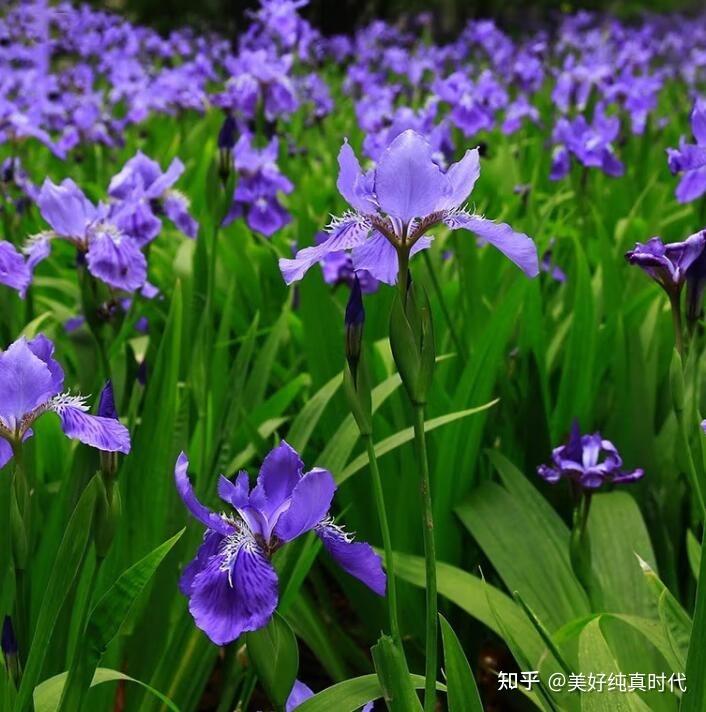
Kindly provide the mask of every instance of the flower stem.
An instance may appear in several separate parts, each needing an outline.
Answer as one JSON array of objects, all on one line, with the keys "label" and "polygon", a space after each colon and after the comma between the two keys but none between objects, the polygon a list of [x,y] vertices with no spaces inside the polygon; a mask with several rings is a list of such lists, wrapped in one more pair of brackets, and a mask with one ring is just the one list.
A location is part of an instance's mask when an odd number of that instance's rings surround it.
[{"label": "flower stem", "polygon": [[675,346],[681,358],[684,356],[683,335],[683,331],[681,314],[680,293],[676,293],[670,294],[670,303],[673,321],[675,336]]},{"label": "flower stem", "polygon": [[445,320],[459,357],[466,359],[465,349],[459,337],[454,325],[440,286],[438,279],[429,254],[428,250],[424,250],[423,253],[427,269],[429,273],[433,288],[436,294]]},{"label": "flower stem", "polygon": [[426,655],[425,686],[424,706],[425,712],[433,712],[436,704],[437,620],[438,616],[437,601],[436,566],[433,515],[424,422],[424,408],[422,404],[415,404],[414,433],[420,472],[423,536],[424,544],[426,579]]},{"label": "flower stem", "polygon": [[385,556],[385,566],[387,573],[387,597],[391,634],[396,644],[401,644],[401,638],[398,619],[396,585],[394,569],[394,563],[389,526],[386,510],[382,483],[371,434],[364,435],[367,450],[369,465],[373,483],[373,492],[377,509]]}]

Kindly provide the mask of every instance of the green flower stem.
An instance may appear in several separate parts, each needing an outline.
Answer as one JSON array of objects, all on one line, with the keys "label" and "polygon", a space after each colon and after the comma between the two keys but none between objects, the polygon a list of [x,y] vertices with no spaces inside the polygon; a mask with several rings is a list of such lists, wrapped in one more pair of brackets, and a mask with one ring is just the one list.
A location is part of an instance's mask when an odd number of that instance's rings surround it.
[{"label": "green flower stem", "polygon": [[394,563],[389,526],[384,498],[383,488],[371,434],[365,434],[364,438],[366,443],[369,464],[373,485],[373,492],[378,515],[380,529],[383,542],[385,558],[385,566],[387,573],[387,596],[391,634],[396,644],[402,644],[398,619],[396,584],[394,569]]},{"label": "green flower stem", "polygon": [[14,565],[15,579],[15,630],[18,643],[20,662],[24,664],[28,650],[29,640],[29,615],[28,610],[29,594],[25,570],[28,552],[30,504],[29,488],[23,463],[22,450],[21,444],[15,444],[13,448],[14,473],[11,496],[11,534],[12,538],[11,547]]},{"label": "green flower stem", "polygon": [[684,357],[683,330],[681,312],[680,299],[680,293],[670,294],[670,301],[675,337],[675,346],[681,358]]},{"label": "green flower stem", "polygon": [[436,703],[437,631],[438,610],[437,604],[436,560],[435,549],[433,515],[424,421],[424,408],[422,404],[415,404],[414,433],[421,479],[420,484],[421,489],[423,532],[426,576],[426,658],[424,712],[434,712]]}]

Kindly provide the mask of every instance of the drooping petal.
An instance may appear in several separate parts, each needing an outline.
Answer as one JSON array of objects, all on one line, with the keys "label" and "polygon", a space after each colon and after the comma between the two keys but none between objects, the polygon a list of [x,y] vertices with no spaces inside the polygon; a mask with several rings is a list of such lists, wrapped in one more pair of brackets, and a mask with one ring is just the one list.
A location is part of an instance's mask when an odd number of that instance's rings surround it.
[{"label": "drooping petal", "polygon": [[535,277],[539,271],[539,261],[535,244],[527,235],[515,231],[505,223],[496,223],[481,217],[461,212],[456,212],[444,221],[451,229],[463,228],[471,231],[501,251],[530,277]]},{"label": "drooping petal", "polygon": [[376,211],[372,196],[365,189],[364,176],[357,158],[352,148],[346,140],[342,146],[338,155],[339,173],[337,181],[337,187],[340,193],[354,210],[365,214],[370,214]]},{"label": "drooping petal", "polygon": [[15,289],[23,298],[31,281],[31,275],[30,270],[23,257],[10,242],[4,241],[0,241],[0,283]]},{"label": "drooping petal", "polygon": [[270,563],[252,539],[239,542],[232,537],[223,540],[219,553],[213,555],[192,581],[189,609],[197,626],[217,645],[225,645],[235,640],[244,632],[256,630],[267,624],[277,606],[278,597],[276,573]]},{"label": "drooping petal", "polygon": [[0,470],[12,459],[13,455],[12,447],[10,445],[6,440],[0,437]]},{"label": "drooping petal", "polygon": [[381,560],[369,544],[355,541],[338,526],[323,522],[316,527],[316,533],[321,539],[325,547],[335,561],[348,573],[358,579],[380,596],[384,596],[386,589],[386,576],[383,570]]},{"label": "drooping petal", "polygon": [[233,527],[228,524],[217,514],[211,511],[198,501],[194,492],[187,473],[189,463],[188,458],[184,452],[181,452],[175,465],[174,473],[177,490],[182,499],[192,515],[205,526],[210,529],[215,531],[224,536],[230,536],[233,532]]},{"label": "drooping petal", "polygon": [[96,208],[86,197],[79,187],[70,179],[66,179],[59,185],[54,184],[51,180],[46,179],[41,188],[37,202],[41,215],[57,234],[64,237],[79,239],[84,239],[87,225],[96,218]]},{"label": "drooping petal", "polygon": [[0,354],[0,418],[8,428],[13,429],[22,418],[56,394],[52,375],[46,363],[33,353],[24,338],[20,338],[5,351]]},{"label": "drooping petal", "polygon": [[220,533],[207,529],[204,534],[203,540],[197,551],[196,557],[188,564],[184,568],[179,581],[179,589],[182,594],[186,596],[191,596],[194,579],[206,565],[209,559],[217,553],[224,538]]},{"label": "drooping petal", "polygon": [[147,274],[147,265],[146,260],[137,243],[126,235],[104,231],[95,236],[86,255],[89,270],[93,275],[114,288],[129,291],[136,291],[144,284]]},{"label": "drooping petal", "polygon": [[451,208],[455,208],[461,206],[471,193],[480,174],[480,167],[479,150],[476,148],[471,150],[467,150],[462,159],[449,167],[446,174],[451,184],[451,193],[444,207]]},{"label": "drooping petal", "polygon": [[24,251],[27,258],[27,265],[32,274],[36,266],[49,256],[51,249],[51,240],[55,237],[54,233],[50,233],[44,232],[32,237],[25,246]]},{"label": "drooping petal", "polygon": [[167,194],[164,199],[162,205],[165,214],[179,229],[184,234],[191,239],[196,238],[198,231],[198,222],[193,218],[189,212],[189,205],[187,199],[182,195],[172,191]]},{"label": "drooping petal", "polygon": [[686,203],[697,199],[706,193],[706,166],[695,170],[686,172],[682,177],[676,189],[676,193],[677,200],[681,203]]},{"label": "drooping petal", "polygon": [[376,279],[390,285],[394,285],[397,280],[399,266],[397,253],[393,245],[381,233],[374,231],[364,244],[353,249],[351,256],[355,270],[366,270]]},{"label": "drooping petal", "polygon": [[305,248],[297,252],[294,259],[279,259],[279,267],[285,282],[290,284],[301,279],[311,266],[317,263],[329,253],[354,248],[364,243],[365,239],[371,228],[370,224],[364,215],[351,214],[343,217],[334,226],[327,240],[317,245]]},{"label": "drooping petal", "polygon": [[154,213],[148,203],[141,200],[133,203],[129,202],[124,203],[121,209],[111,215],[111,219],[119,230],[134,239],[140,246],[144,246],[156,238],[162,227],[162,222]]},{"label": "drooping petal", "polygon": [[331,473],[321,468],[315,468],[303,476],[296,485],[292,493],[288,508],[278,517],[273,530],[275,535],[283,541],[290,541],[317,526],[328,513],[336,487]]},{"label": "drooping petal", "polygon": [[375,192],[379,205],[386,213],[407,223],[414,217],[424,217],[444,207],[452,192],[450,180],[432,159],[432,152],[429,143],[419,134],[410,128],[397,136],[387,148],[381,157],[375,172]]},{"label": "drooping petal", "polygon": [[304,702],[315,695],[313,691],[304,683],[297,679],[294,683],[292,690],[289,695],[286,702],[285,712],[292,712]]},{"label": "drooping petal", "polygon": [[126,427],[118,420],[111,418],[96,416],[90,414],[77,407],[58,407],[56,411],[59,415],[64,433],[69,437],[105,452],[121,452],[125,454],[129,453],[131,448],[130,434]]}]

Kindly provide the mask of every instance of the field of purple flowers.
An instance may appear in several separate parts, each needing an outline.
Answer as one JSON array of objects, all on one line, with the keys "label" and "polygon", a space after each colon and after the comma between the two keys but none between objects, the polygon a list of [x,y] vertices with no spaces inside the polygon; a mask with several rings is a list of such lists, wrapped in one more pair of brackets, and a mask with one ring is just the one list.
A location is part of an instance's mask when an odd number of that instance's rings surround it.
[{"label": "field of purple flowers", "polygon": [[237,39],[180,30],[165,37],[115,15],[66,2],[17,0],[0,9],[0,712],[444,711],[705,712],[706,703],[706,556],[701,555],[706,507],[706,330],[706,16],[648,15],[630,23],[584,12],[562,15],[544,29],[511,36],[490,21],[470,21],[451,42],[435,42],[430,15],[369,24],[346,36],[324,37],[300,15],[307,0],[265,0]]}]

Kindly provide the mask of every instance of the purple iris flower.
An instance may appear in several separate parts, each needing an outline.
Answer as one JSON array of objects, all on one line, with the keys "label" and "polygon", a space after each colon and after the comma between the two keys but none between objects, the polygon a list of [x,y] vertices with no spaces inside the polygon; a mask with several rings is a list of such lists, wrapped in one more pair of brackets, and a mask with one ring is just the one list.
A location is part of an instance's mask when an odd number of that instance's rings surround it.
[{"label": "purple iris flower", "polygon": [[605,483],[619,483],[630,482],[640,479],[645,472],[641,469],[626,471],[622,469],[622,460],[613,443],[605,439],[598,433],[581,435],[578,424],[574,422],[569,440],[566,444],[553,449],[551,464],[538,466],[538,474],[548,482],[554,484],[564,477],[585,489],[592,490],[598,489]]},{"label": "purple iris flower", "polygon": [[59,415],[63,431],[67,436],[103,451],[128,453],[130,449],[130,434],[123,424],[113,418],[88,415],[84,397],[64,392],[64,373],[59,363],[53,358],[54,344],[42,334],[29,341],[21,337],[0,354],[0,468],[12,458],[12,448],[32,436],[31,426],[35,420],[45,413],[51,411]]},{"label": "purple iris flower", "polygon": [[22,254],[18,252],[14,246],[9,242],[5,241],[0,241],[0,283],[15,289],[24,298],[29,285],[31,281],[31,275],[30,270]]},{"label": "purple iris flower", "polygon": [[239,175],[239,179],[234,192],[232,206],[224,222],[226,226],[237,218],[244,216],[250,228],[268,237],[272,235],[290,222],[291,217],[279,201],[278,196],[280,192],[287,194],[292,192],[294,186],[289,179],[281,173],[276,163],[278,154],[278,141],[275,137],[262,149],[254,148],[251,135],[243,134],[234,147],[234,162]]},{"label": "purple iris flower", "polygon": [[172,188],[184,171],[184,165],[178,158],[174,159],[166,171],[162,172],[158,163],[139,151],[138,151],[111,180],[108,190],[109,195],[120,202],[112,206],[111,216],[118,228],[132,237],[142,246],[152,241],[161,231],[161,221],[157,215],[164,214],[188,237],[195,238],[198,230],[198,224],[189,213],[189,201],[184,195]]},{"label": "purple iris flower", "polygon": [[276,608],[278,600],[278,579],[270,560],[274,552],[289,541],[312,530],[320,537],[326,549],[345,571],[359,579],[379,595],[385,595],[386,581],[379,557],[367,543],[357,542],[331,519],[329,510],[336,487],[331,473],[318,467],[304,473],[304,465],[298,453],[283,440],[264,460],[255,486],[250,490],[247,472],[240,472],[234,483],[221,475],[218,485],[219,497],[236,511],[231,514],[216,514],[197,501],[187,474],[188,460],[184,452],[179,456],[175,469],[176,486],[190,513],[208,529],[195,558],[184,570],[179,588],[189,599],[189,609],[197,625],[216,644],[223,645],[233,641],[244,632],[256,630],[266,625]]},{"label": "purple iris flower", "polygon": [[624,166],[615,154],[612,143],[618,138],[620,127],[619,117],[605,115],[603,106],[599,104],[595,109],[592,124],[581,114],[572,120],[562,116],[558,121],[553,132],[553,140],[555,144],[550,175],[550,180],[558,180],[566,176],[570,169],[571,155],[584,166],[600,168],[607,176],[618,177],[624,173]]},{"label": "purple iris flower", "polygon": [[698,99],[695,103],[691,115],[691,128],[696,144],[690,144],[681,136],[679,149],[667,148],[669,170],[674,174],[681,174],[682,176],[675,193],[678,201],[682,203],[690,202],[700,197],[706,193],[706,100]]},{"label": "purple iris flower", "polygon": [[287,285],[301,279],[310,267],[332,252],[350,249],[355,270],[365,269],[377,279],[388,284],[396,283],[398,268],[397,249],[408,249],[411,255],[431,245],[431,238],[424,235],[428,229],[442,223],[451,229],[468,229],[499,249],[530,276],[536,276],[539,268],[536,247],[528,236],[514,231],[508,224],[499,224],[468,212],[461,207],[471,192],[480,172],[478,149],[468,150],[460,161],[451,165],[445,173],[434,161],[430,144],[414,130],[407,130],[394,139],[384,152],[375,168],[364,174],[349,143],[344,143],[338,156],[339,166],[338,189],[354,210],[331,222],[329,237],[324,243],[300,250],[293,259],[280,259],[280,269]]},{"label": "purple iris flower", "polygon": [[65,179],[59,186],[46,178],[39,195],[38,205],[43,218],[47,221],[53,230],[42,232],[32,237],[25,248],[31,270],[49,255],[51,240],[55,238],[65,239],[72,243],[85,258],[88,269],[91,274],[111,287],[127,291],[135,291],[145,283],[147,268],[146,260],[137,242],[119,229],[109,218],[109,207],[103,204],[93,205],[71,179]]},{"label": "purple iris flower", "polygon": [[644,244],[638,242],[633,249],[626,253],[626,259],[631,263],[639,266],[671,296],[678,295],[689,275],[689,271],[703,253],[706,246],[706,231],[700,231],[683,241],[666,244],[658,237],[653,237]]}]

